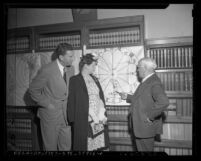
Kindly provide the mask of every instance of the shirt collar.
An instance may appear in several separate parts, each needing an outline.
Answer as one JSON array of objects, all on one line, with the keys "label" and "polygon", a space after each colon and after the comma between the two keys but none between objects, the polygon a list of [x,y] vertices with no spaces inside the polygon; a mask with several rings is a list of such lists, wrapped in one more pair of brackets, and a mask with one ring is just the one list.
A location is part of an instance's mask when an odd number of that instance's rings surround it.
[{"label": "shirt collar", "polygon": [[154,72],[148,75],[144,78],[143,78],[142,82],[143,82],[153,75],[154,73]]},{"label": "shirt collar", "polygon": [[63,71],[64,67],[60,62],[58,59],[56,59],[59,69],[63,77]]}]

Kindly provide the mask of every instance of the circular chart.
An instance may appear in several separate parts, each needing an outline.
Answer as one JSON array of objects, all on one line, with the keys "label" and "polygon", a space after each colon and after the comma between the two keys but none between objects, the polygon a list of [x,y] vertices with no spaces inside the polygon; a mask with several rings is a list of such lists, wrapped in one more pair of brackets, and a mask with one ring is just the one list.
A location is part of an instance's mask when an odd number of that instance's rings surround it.
[{"label": "circular chart", "polygon": [[130,93],[130,94],[134,93],[139,83],[136,76],[136,66],[139,60],[144,57],[144,50],[143,46],[135,46],[133,47],[110,48],[94,49],[87,49],[85,53],[92,53],[98,57],[98,64],[95,73],[94,73],[98,78],[100,82],[104,92],[106,103],[107,104],[123,105],[127,105],[126,101],[121,100],[119,94],[118,95],[116,91]]}]

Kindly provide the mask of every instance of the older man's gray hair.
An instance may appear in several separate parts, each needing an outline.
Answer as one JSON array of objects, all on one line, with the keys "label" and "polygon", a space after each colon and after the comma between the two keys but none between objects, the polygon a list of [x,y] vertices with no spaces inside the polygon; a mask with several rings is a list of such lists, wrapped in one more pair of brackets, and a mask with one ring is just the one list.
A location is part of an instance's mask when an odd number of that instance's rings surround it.
[{"label": "older man's gray hair", "polygon": [[150,72],[155,70],[157,67],[156,61],[153,59],[148,57],[144,57],[146,58],[143,58],[139,60],[139,64],[143,66],[146,70],[150,71]]}]

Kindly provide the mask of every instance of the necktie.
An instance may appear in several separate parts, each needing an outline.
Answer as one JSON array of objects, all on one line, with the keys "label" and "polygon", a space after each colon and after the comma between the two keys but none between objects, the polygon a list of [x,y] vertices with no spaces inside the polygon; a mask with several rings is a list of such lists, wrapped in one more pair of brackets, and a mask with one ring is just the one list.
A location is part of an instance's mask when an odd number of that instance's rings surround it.
[{"label": "necktie", "polygon": [[63,78],[66,84],[66,76],[67,68],[65,66],[63,69]]}]

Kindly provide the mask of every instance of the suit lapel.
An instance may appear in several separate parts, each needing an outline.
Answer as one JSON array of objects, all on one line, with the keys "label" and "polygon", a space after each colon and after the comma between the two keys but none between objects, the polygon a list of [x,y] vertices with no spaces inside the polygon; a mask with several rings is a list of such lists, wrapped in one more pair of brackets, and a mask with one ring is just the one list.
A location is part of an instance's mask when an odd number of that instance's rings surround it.
[{"label": "suit lapel", "polygon": [[[55,71],[57,77],[61,80],[66,87],[67,89],[67,86],[65,80],[64,80],[61,72],[58,65],[56,60],[53,62],[55,66],[56,71],[55,69],[56,73]],[[66,73],[66,75],[67,75],[67,74]],[[67,79],[66,78],[66,80],[67,80]]]},{"label": "suit lapel", "polygon": [[81,73],[79,74],[78,75],[79,81],[81,85],[81,86],[83,89],[87,94],[88,96],[88,93],[86,85],[83,77]]},{"label": "suit lapel", "polygon": [[142,83],[140,84],[136,91],[134,95],[134,98],[136,98],[140,96],[150,83],[152,80],[153,78],[154,80],[155,74],[154,74]]},{"label": "suit lapel", "polygon": [[71,67],[67,68],[66,77],[66,82],[64,81],[68,90],[69,87],[69,81],[70,77],[74,75],[74,69],[72,65]]}]

